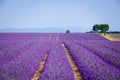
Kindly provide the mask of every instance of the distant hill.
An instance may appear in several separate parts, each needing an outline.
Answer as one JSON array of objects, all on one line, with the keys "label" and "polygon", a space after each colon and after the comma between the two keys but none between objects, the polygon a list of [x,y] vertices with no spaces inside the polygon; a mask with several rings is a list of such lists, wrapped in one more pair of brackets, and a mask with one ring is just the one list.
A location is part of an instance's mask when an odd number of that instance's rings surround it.
[{"label": "distant hill", "polygon": [[0,32],[36,32],[40,33],[38,32],[43,33],[63,33],[67,30],[60,28],[54,27],[50,28],[52,27],[48,28],[44,28],[32,29],[33,28],[25,29],[18,29],[12,28],[0,29]]}]

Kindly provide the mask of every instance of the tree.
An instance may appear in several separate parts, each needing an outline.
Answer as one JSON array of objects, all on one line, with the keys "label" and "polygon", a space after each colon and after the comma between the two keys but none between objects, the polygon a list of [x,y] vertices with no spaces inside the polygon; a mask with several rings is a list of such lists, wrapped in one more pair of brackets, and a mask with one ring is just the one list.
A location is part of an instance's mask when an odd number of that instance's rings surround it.
[{"label": "tree", "polygon": [[101,29],[101,33],[105,33],[104,34],[109,30],[109,25],[107,24],[101,24],[99,25]]},{"label": "tree", "polygon": [[98,30],[100,30],[102,34],[103,32],[105,36],[105,34],[109,29],[109,25],[107,24],[95,24],[93,27],[93,31],[98,32]]},{"label": "tree", "polygon": [[98,31],[98,26],[100,25],[96,24],[94,25],[92,30],[96,32]]},{"label": "tree", "polygon": [[66,33],[70,33],[70,30],[66,30]]}]

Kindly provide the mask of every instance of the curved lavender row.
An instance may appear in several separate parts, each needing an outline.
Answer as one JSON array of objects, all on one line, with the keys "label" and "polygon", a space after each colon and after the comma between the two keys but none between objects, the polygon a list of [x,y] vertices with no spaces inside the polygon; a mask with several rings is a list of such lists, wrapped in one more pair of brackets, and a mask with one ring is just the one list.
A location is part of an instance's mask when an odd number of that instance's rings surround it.
[{"label": "curved lavender row", "polygon": [[85,43],[89,43],[93,45],[97,45],[96,44],[99,46],[107,48],[115,51],[120,52],[120,48],[119,44],[120,46],[120,41],[101,41],[96,40],[92,41],[81,41],[79,42],[84,44]]},{"label": "curved lavender row", "polygon": [[[114,50],[118,52],[120,52],[120,41],[104,41],[104,42],[100,44],[99,44],[97,41],[98,45],[103,46],[110,49]],[[96,43],[96,42],[95,41],[95,43]]]},{"label": "curved lavender row", "polygon": [[56,44],[49,53],[45,66],[41,76],[39,80],[76,80],[74,78],[73,71],[69,63],[65,52],[61,45],[62,44]]},{"label": "curved lavender row", "polygon": [[108,40],[104,38],[97,34],[93,33],[75,33],[71,34],[75,41],[79,41],[84,40],[88,41],[92,40],[96,40],[103,41],[101,40],[107,41],[108,41]]},{"label": "curved lavender row", "polygon": [[67,33],[63,33],[59,34],[59,41],[79,41],[83,40],[88,41],[96,40],[101,41],[110,41],[97,34],[91,33],[93,34],[89,33],[71,33],[65,34]]},{"label": "curved lavender row", "polygon": [[48,43],[41,43],[43,42],[39,43],[35,42],[36,43],[33,43],[31,47],[30,47],[28,51],[27,49],[24,53],[23,51],[23,54],[14,60],[10,62],[3,65],[0,69],[0,80],[31,80],[39,66],[40,61],[44,58],[44,56],[47,52],[46,46],[47,47],[51,47],[46,45],[50,44]]},{"label": "curved lavender row", "polygon": [[74,43],[69,43],[65,42],[66,47],[68,48],[72,56],[75,61],[75,62],[77,65],[83,76],[84,80],[116,80],[120,78],[120,71],[116,68],[107,64],[101,59],[100,58],[89,51],[81,46],[78,45]]},{"label": "curved lavender row", "polygon": [[[91,52],[92,52],[101,58],[109,64],[111,64],[116,67],[120,70],[120,53],[111,49],[101,46],[97,45],[99,43],[93,44],[92,44],[89,42],[85,43],[77,42],[78,44],[83,46],[83,47],[87,49]],[[111,44],[108,45],[111,46]],[[118,45],[118,47],[119,47],[119,46]]]},{"label": "curved lavender row", "polygon": [[[108,42],[108,43],[103,46],[105,46],[110,49],[120,52],[120,41],[110,41],[112,42]],[[109,45],[110,44],[112,45]]]},{"label": "curved lavender row", "polygon": [[[50,40],[55,41],[56,41],[56,37],[58,36],[58,33],[0,33],[0,38],[1,36],[0,40],[10,40],[8,41],[15,40],[25,40],[36,39],[40,39],[42,41],[52,41]],[[86,41],[91,40],[99,40],[99,41],[103,40],[108,41],[108,40],[104,38],[97,34],[91,33],[68,33],[70,34],[63,33],[59,33],[59,37],[58,41],[75,41],[88,40]]]},{"label": "curved lavender row", "polygon": [[73,35],[72,34],[74,33],[68,33],[70,34],[61,33],[63,34],[59,34],[59,41],[73,41]]},{"label": "curved lavender row", "polygon": [[120,55],[120,41],[99,41],[101,42],[95,41],[96,42],[91,41],[91,43],[96,44],[99,46],[104,47],[110,50],[115,51],[117,51]]}]

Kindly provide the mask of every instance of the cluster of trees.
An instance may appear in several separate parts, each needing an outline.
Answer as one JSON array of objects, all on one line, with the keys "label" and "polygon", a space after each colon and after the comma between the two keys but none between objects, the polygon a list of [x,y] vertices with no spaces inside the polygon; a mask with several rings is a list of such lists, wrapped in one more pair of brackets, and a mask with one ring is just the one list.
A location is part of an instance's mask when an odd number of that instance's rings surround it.
[{"label": "cluster of trees", "polygon": [[95,24],[93,27],[93,31],[96,32],[100,31],[100,32],[105,34],[109,29],[109,25],[107,24]]},{"label": "cluster of trees", "polygon": [[[100,32],[105,34],[109,29],[109,25],[107,24],[95,24],[94,26],[93,24],[93,29],[91,30],[94,30],[90,32]],[[70,33],[70,30],[66,30],[66,33]]]}]

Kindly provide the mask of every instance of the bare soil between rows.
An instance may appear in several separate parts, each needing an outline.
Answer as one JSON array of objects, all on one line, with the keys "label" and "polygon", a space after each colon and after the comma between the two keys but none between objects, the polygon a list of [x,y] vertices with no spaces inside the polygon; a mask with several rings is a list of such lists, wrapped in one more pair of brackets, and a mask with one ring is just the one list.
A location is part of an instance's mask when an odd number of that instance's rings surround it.
[{"label": "bare soil between rows", "polygon": [[109,34],[104,35],[102,34],[103,37],[111,41],[120,41],[120,37],[118,38],[115,37]]},{"label": "bare soil between rows", "polygon": [[[78,69],[78,68],[75,64],[74,60],[73,60],[71,55],[70,54],[68,50],[64,44],[62,44],[62,46],[65,51],[69,62],[73,70],[74,75],[75,79],[76,80],[83,80],[80,72]],[[35,73],[32,79],[30,80],[38,80],[40,77],[42,73],[42,71],[45,65],[47,57],[49,56],[48,53],[47,53],[44,58],[40,63],[40,65],[38,69]]]},{"label": "bare soil between rows", "polygon": [[72,56],[71,56],[69,51],[63,43],[62,46],[63,47],[65,51],[70,64],[73,70],[74,74],[75,80],[83,80],[80,72],[78,69],[78,68],[75,64],[74,60],[72,58]]},{"label": "bare soil between rows", "polygon": [[38,80],[40,77],[42,73],[42,71],[44,67],[46,60],[48,56],[48,54],[46,54],[44,58],[40,63],[40,65],[38,69],[34,75],[34,77],[30,80]]}]

